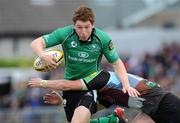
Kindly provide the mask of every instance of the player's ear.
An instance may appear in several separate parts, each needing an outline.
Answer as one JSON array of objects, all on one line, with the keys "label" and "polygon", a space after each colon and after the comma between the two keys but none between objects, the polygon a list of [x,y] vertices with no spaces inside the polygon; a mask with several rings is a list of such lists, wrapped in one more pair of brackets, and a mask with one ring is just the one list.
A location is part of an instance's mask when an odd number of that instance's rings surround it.
[{"label": "player's ear", "polygon": [[94,22],[91,22],[92,27],[94,28]]}]

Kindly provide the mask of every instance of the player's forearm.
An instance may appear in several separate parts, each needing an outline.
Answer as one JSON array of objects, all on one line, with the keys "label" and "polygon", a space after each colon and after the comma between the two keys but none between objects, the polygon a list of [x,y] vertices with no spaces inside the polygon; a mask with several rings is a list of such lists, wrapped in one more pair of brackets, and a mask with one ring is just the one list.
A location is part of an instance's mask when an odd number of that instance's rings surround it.
[{"label": "player's forearm", "polygon": [[[62,80],[45,80],[46,82],[44,88],[48,88],[58,90],[65,90],[63,91],[72,90],[82,90],[82,85],[80,81],[81,80],[73,80],[75,81],[60,79]],[[44,81],[43,79],[42,81]]]},{"label": "player's forearm", "polygon": [[43,50],[45,47],[44,39],[41,37],[38,38],[33,41],[32,41],[31,45],[32,49],[36,55],[41,56],[43,54]]},{"label": "player's forearm", "polygon": [[119,79],[121,80],[123,87],[127,87],[130,86],[128,79],[128,75],[124,65],[122,61],[120,59],[114,63],[113,66],[115,72]]},{"label": "player's forearm", "polygon": [[47,80],[46,79],[47,83],[45,87],[46,88],[48,88],[58,90],[66,90],[65,85],[65,80]]}]

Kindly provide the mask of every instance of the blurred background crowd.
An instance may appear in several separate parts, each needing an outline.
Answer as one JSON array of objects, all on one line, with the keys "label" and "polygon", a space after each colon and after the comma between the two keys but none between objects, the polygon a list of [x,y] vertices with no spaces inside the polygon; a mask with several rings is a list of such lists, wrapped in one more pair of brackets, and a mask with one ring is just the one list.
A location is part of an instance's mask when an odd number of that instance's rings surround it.
[{"label": "blurred background crowd", "polygon": [[[34,88],[30,89],[26,87],[27,81],[32,77],[41,77],[45,79],[58,79],[63,78],[63,74],[64,70],[63,63],[56,69],[54,71],[43,73],[33,70],[32,66],[35,56],[30,48],[30,44],[32,40],[57,28],[67,25],[72,24],[71,17],[75,8],[82,4],[89,5],[96,13],[96,20],[95,25],[108,33],[114,42],[115,46],[129,73],[133,73],[156,82],[160,84],[164,88],[180,97],[180,17],[180,0],[25,0],[27,1],[21,0],[1,0],[0,3],[0,79],[0,119],[5,123],[54,123],[65,123],[65,118],[63,108],[59,106],[55,106],[45,105],[43,102],[43,95],[49,90]],[[102,66],[105,70],[112,70],[107,61],[103,59]],[[54,49],[62,47],[58,46]]]}]

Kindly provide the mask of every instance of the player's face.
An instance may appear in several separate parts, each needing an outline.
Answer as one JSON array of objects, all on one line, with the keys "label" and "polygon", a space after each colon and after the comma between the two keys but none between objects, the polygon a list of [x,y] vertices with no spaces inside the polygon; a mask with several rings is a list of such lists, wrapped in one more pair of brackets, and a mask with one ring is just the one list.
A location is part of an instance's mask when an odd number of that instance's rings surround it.
[{"label": "player's face", "polygon": [[80,39],[80,40],[85,41],[87,41],[91,34],[94,26],[90,21],[82,22],[84,21],[77,20],[75,24],[74,25],[76,32],[78,35]]}]

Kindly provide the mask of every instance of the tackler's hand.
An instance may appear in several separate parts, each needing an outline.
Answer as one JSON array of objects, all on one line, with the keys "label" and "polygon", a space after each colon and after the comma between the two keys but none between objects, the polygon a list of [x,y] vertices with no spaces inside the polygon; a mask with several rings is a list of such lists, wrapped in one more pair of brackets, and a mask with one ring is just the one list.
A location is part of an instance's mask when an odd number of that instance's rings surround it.
[{"label": "tackler's hand", "polygon": [[57,92],[56,91],[52,91],[52,92],[45,94],[43,98],[44,99],[44,103],[49,104],[55,105],[59,105],[63,104],[65,100],[63,100],[62,96]]},{"label": "tackler's hand", "polygon": [[130,86],[127,87],[123,87],[122,91],[125,93],[128,93],[128,95],[134,97],[134,96],[137,97],[141,94],[134,88]]}]

